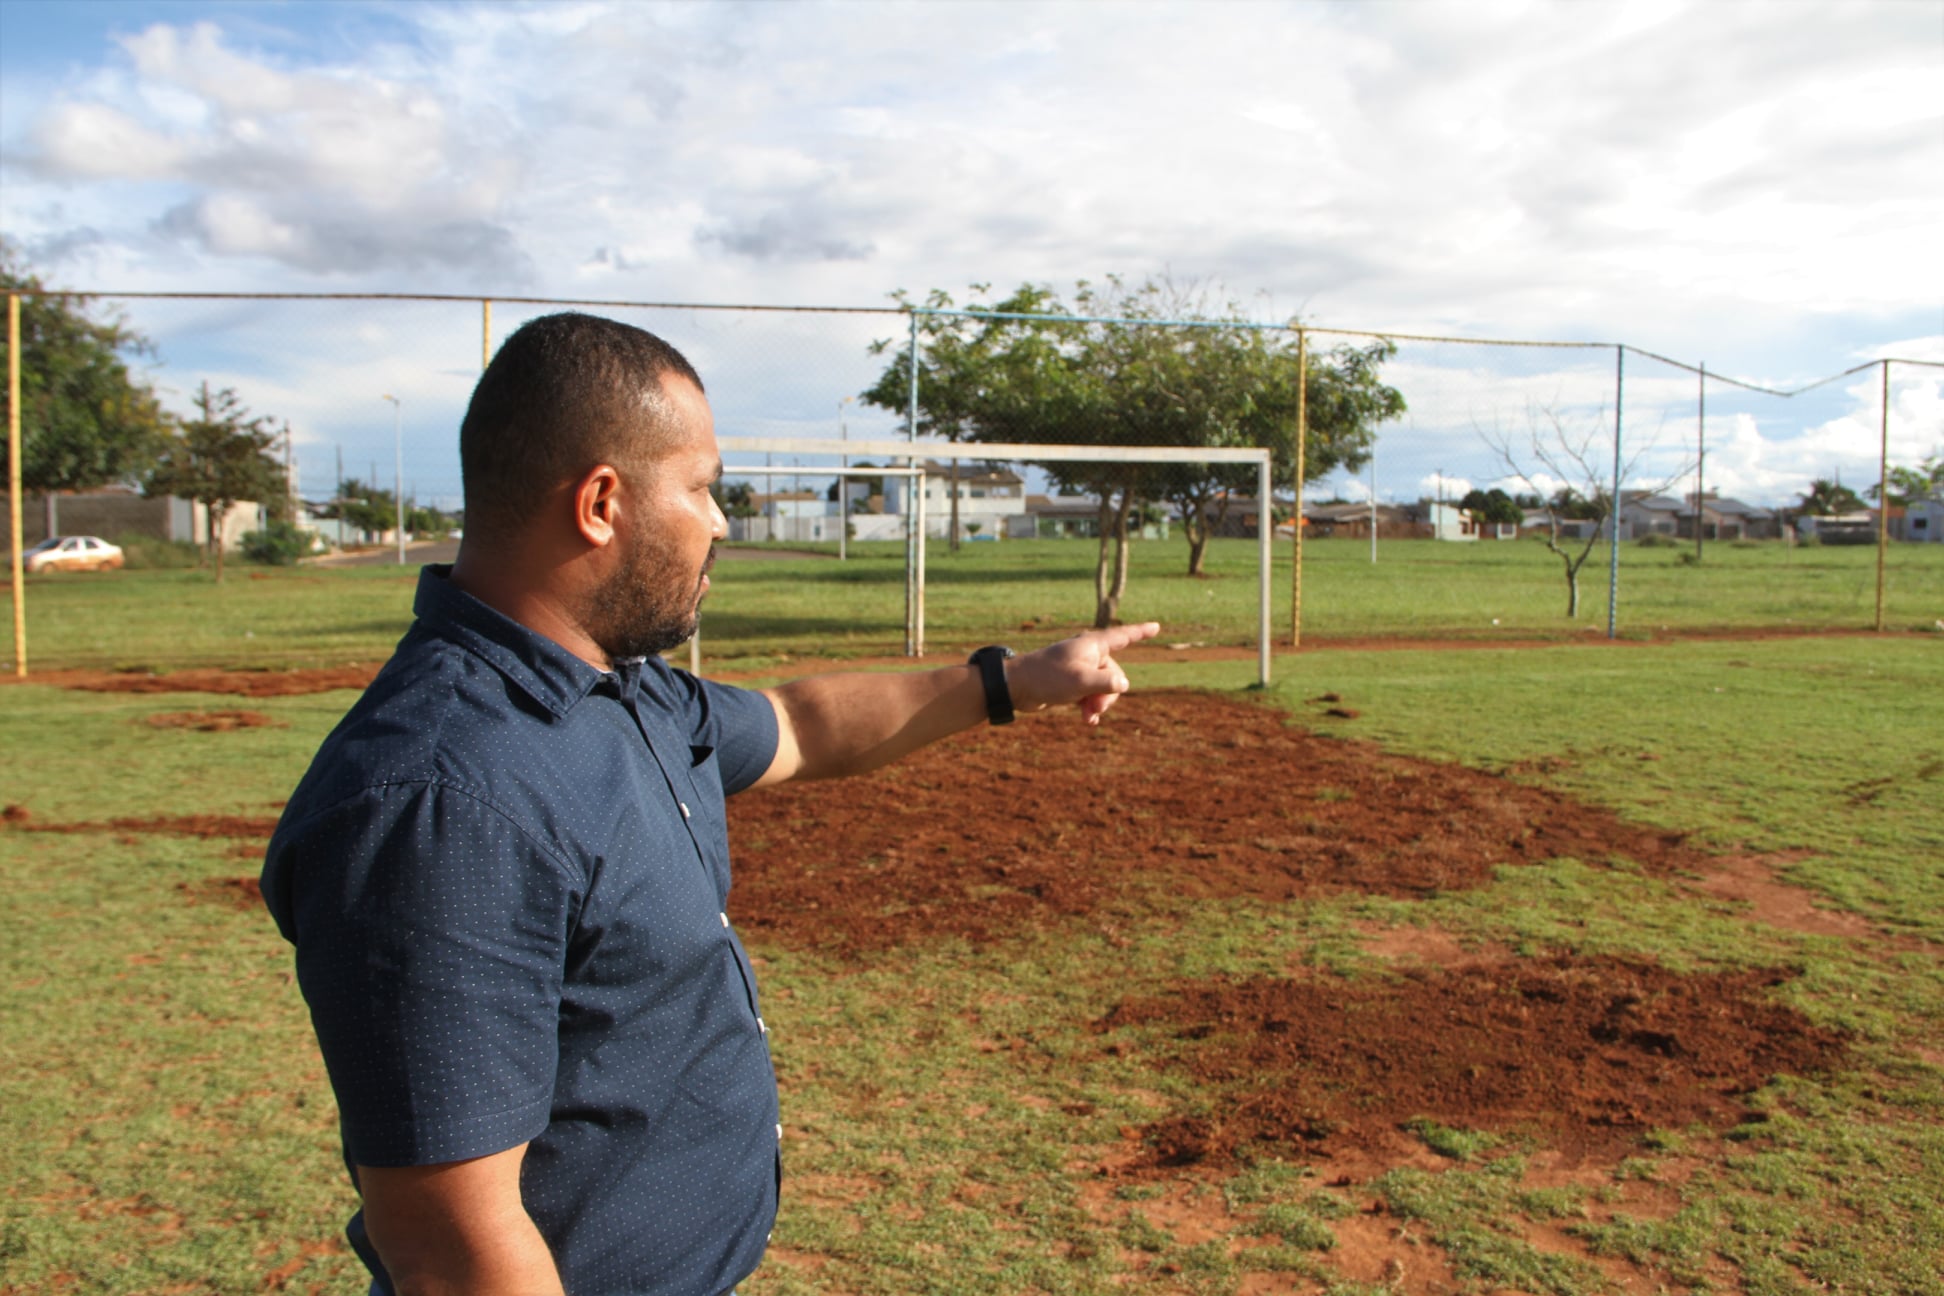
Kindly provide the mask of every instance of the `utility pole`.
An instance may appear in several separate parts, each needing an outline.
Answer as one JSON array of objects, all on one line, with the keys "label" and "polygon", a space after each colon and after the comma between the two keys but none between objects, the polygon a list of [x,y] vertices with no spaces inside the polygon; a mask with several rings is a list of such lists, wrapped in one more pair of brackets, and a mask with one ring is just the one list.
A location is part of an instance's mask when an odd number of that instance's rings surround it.
[{"label": "utility pole", "polygon": [[1377,563],[1377,539],[1378,519],[1375,474],[1375,438],[1373,437],[1371,454],[1369,462],[1370,471],[1369,476],[1370,504],[1370,561],[1373,566]]},{"label": "utility pole", "polygon": [[344,547],[345,540],[343,508],[347,502],[343,489],[344,483],[342,461],[342,451],[341,446],[335,446],[336,477],[333,503],[336,514],[338,547],[341,552]]},{"label": "utility pole", "polygon": [[286,483],[291,524],[295,527],[300,515],[300,497],[297,484],[294,450],[291,427],[287,419],[283,423],[283,434],[285,453]]},{"label": "utility pole", "polygon": [[[839,533],[839,562],[847,561],[847,539],[849,527],[850,505],[848,494],[850,480],[847,475],[840,475],[837,480]],[[844,396],[838,403],[840,426],[840,442],[847,444],[847,430],[846,407],[853,400],[854,396]],[[847,449],[840,459],[841,468],[847,471],[848,467]]]},{"label": "utility pole", "polygon": [[382,398],[394,405],[395,447],[395,500],[397,547],[397,564],[403,566],[406,562],[405,524],[402,473],[402,400],[390,394],[384,394]]},{"label": "utility pole", "polygon": [[1702,557],[1704,518],[1705,420],[1706,368],[1704,362],[1698,366],[1697,465],[1695,495],[1695,558],[1698,563]]}]

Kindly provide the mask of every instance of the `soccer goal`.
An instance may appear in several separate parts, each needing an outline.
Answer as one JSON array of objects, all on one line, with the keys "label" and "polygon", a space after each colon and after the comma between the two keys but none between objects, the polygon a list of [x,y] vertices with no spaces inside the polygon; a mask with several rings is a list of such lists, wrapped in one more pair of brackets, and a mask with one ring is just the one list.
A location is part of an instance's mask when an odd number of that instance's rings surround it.
[{"label": "soccer goal", "polygon": [[[1096,446],[1024,443],[960,443],[896,440],[843,440],[740,436],[723,436],[717,439],[723,453],[812,455],[836,457],[869,456],[903,461],[901,475],[922,478],[922,461],[1041,462],[1182,463],[1256,465],[1258,511],[1258,684],[1267,686],[1271,670],[1271,579],[1273,528],[1271,517],[1271,453],[1266,449]],[[924,489],[911,491],[912,507],[907,516],[905,626],[906,654],[916,658],[925,652],[925,564],[927,541]],[[803,468],[794,471],[829,476],[845,470]],[[872,474],[883,475],[886,469],[871,469]]]}]

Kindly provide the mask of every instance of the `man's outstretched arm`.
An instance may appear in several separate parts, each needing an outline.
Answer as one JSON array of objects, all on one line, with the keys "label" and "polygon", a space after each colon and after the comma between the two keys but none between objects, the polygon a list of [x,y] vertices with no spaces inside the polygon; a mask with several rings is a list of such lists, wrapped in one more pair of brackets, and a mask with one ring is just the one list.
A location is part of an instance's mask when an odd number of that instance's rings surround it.
[{"label": "man's outstretched arm", "polygon": [[[758,786],[796,778],[830,778],[862,773],[887,765],[932,742],[980,724],[986,720],[985,693],[979,670],[967,664],[928,671],[815,676],[763,691],[776,711],[779,729],[778,752]],[[1151,622],[1085,633],[1006,662],[1007,683],[1018,712],[1076,704],[1087,723],[1095,724],[1129,684],[1112,654],[1159,633],[1160,625]]]}]

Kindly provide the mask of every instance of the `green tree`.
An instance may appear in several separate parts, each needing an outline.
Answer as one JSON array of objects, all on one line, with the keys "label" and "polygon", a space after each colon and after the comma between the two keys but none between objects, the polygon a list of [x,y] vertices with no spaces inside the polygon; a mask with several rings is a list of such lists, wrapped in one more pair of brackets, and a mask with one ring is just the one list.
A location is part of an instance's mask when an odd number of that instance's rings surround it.
[{"label": "green tree", "polygon": [[[87,490],[114,483],[137,483],[153,464],[168,434],[169,421],[150,386],[130,372],[128,357],[149,353],[151,344],[117,317],[95,317],[88,297],[27,295],[20,298],[23,488],[38,493]],[[11,246],[0,240],[0,291],[39,290],[45,285],[20,265]]]},{"label": "green tree", "polygon": [[196,416],[182,421],[167,441],[144,487],[150,496],[177,496],[202,503],[207,510],[216,581],[223,578],[223,520],[238,501],[272,501],[288,492],[285,469],[272,452],[278,441],[267,416],[251,416],[232,388],[212,391],[205,381],[195,398]]},{"label": "green tree", "polygon": [[[407,530],[414,535],[444,536],[456,528],[457,521],[454,515],[429,505],[424,505],[408,500],[405,512]],[[397,520],[394,513],[393,524]]]},{"label": "green tree", "polygon": [[[1232,304],[1210,314],[1203,294],[1162,281],[1131,287],[1111,276],[1101,286],[1080,282],[1068,302],[1046,288],[1026,284],[1001,301],[968,303],[975,315],[919,316],[919,431],[954,441],[1033,441],[1097,446],[1266,447],[1274,451],[1279,483],[1292,486],[1298,374],[1294,336],[1247,327]],[[1053,462],[1040,465],[1062,492],[1090,494],[1100,501],[1099,554],[1095,572],[1096,625],[1111,625],[1125,590],[1131,521],[1143,500],[1170,503],[1181,514],[1190,548],[1190,572],[1200,574],[1207,540],[1220,523],[1232,494],[1254,490],[1253,469],[1230,466]],[[1403,397],[1375,380],[1376,368],[1391,351],[1382,343],[1366,348],[1341,348],[1311,365],[1308,477],[1365,462],[1376,423],[1403,411]],[[873,347],[891,360],[864,400],[894,411],[907,407],[912,356],[889,339]],[[925,301],[932,310],[952,307],[951,297],[935,290]],[[1169,327],[1182,319],[1207,320],[1202,327]]]},{"label": "green tree", "polygon": [[752,487],[746,482],[727,482],[717,481],[711,488],[711,492],[724,515],[731,518],[747,518],[756,516],[757,511],[754,505]]},{"label": "green tree", "polygon": [[1809,490],[1804,495],[1797,512],[1815,516],[1829,516],[1866,511],[1867,507],[1853,489],[1828,479],[1813,479]]},{"label": "green tree", "polygon": [[395,527],[397,519],[397,507],[394,495],[389,491],[367,484],[355,478],[339,481],[336,497],[319,508],[319,517],[336,520],[340,519],[360,531],[380,533]]},{"label": "green tree", "polygon": [[[1944,495],[1944,451],[1927,457],[1917,469],[1904,466],[1891,466],[1887,473],[1888,503],[1897,506],[1906,506],[1937,495]],[[1885,483],[1881,482],[1865,491],[1868,498],[1881,500],[1885,497]]]},{"label": "green tree", "polygon": [[1460,508],[1470,513],[1477,520],[1497,524],[1518,524],[1524,520],[1524,511],[1504,489],[1494,488],[1488,490],[1472,489],[1460,501]]}]

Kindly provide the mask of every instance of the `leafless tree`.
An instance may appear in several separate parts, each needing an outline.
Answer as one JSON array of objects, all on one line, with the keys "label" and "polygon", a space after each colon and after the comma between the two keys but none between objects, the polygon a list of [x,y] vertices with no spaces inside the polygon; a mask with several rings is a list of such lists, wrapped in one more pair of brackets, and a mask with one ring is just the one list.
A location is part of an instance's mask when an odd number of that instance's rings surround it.
[{"label": "leafless tree", "polygon": [[[1534,406],[1527,409],[1525,437],[1519,439],[1498,425],[1473,427],[1512,475],[1536,486],[1533,473],[1538,470],[1565,484],[1548,503],[1547,550],[1560,558],[1568,591],[1567,616],[1577,618],[1580,602],[1579,573],[1610,521],[1614,542],[1618,543],[1619,521],[1613,497],[1611,445],[1612,419],[1601,407],[1577,425],[1552,406]],[[1659,494],[1693,470],[1691,461],[1649,486],[1629,491],[1626,485],[1643,456],[1654,447],[1658,433],[1638,438],[1631,454],[1622,459],[1619,472],[1622,498]],[[1561,514],[1567,510],[1591,524],[1583,538],[1562,537]]]}]

